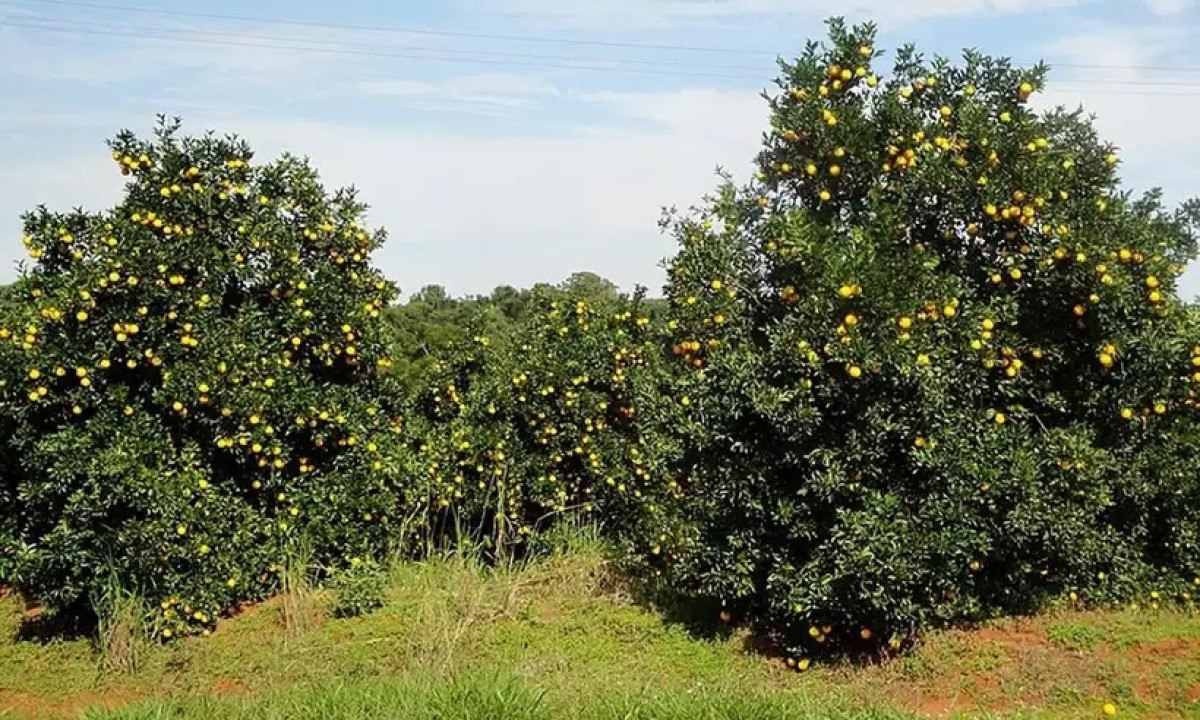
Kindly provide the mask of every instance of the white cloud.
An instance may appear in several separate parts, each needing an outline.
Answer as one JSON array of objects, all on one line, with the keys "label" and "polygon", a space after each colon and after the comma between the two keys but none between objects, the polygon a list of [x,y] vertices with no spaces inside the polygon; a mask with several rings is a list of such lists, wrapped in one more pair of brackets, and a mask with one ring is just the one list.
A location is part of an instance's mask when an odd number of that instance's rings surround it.
[{"label": "white cloud", "polygon": [[[111,84],[142,81],[184,71],[203,70],[218,75],[239,71],[239,79],[249,80],[268,75],[275,76],[296,69],[304,59],[297,54],[233,44],[208,43],[202,36],[191,36],[195,42],[163,42],[149,38],[100,36],[102,40],[114,41],[97,43],[97,37],[86,33],[37,30],[20,26],[0,27],[0,56],[9,70],[23,77],[40,81],[70,81]],[[233,33],[223,36],[228,43],[241,43],[242,34]],[[29,62],[30,57],[39,58],[40,62]],[[87,25],[73,26],[87,31]]]},{"label": "white cloud", "polygon": [[1064,63],[1093,64],[1103,57],[1103,67],[1096,69],[1074,69],[1067,67],[1052,73],[1046,94],[1037,100],[1043,106],[1063,105],[1070,108],[1082,106],[1093,115],[1101,136],[1119,145],[1124,159],[1123,174],[1132,187],[1143,189],[1162,184],[1170,198],[1177,200],[1200,193],[1191,169],[1200,159],[1200,149],[1195,142],[1195,97],[1169,83],[1180,82],[1176,76],[1146,73],[1141,67],[1164,65],[1190,41],[1189,33],[1180,29],[1155,27],[1121,29],[1101,26],[1086,29],[1077,35],[1062,38],[1046,48],[1046,55],[1063,59]]},{"label": "white cloud", "polygon": [[1057,60],[1064,65],[1051,76],[1052,84],[1080,79],[1101,88],[1114,91],[1115,87],[1103,88],[1105,82],[1134,80],[1152,86],[1156,80],[1180,80],[1176,74],[1157,71],[1150,74],[1143,69],[1147,66],[1168,67],[1173,64],[1172,59],[1184,54],[1192,40],[1192,34],[1188,28],[1173,25],[1117,26],[1109,24],[1090,24],[1082,26],[1075,34],[1063,36],[1044,46],[1043,55]]},{"label": "white cloud", "polygon": [[1182,277],[1180,283],[1181,297],[1200,303],[1200,264],[1194,264]]},{"label": "white cloud", "polygon": [[[626,121],[561,137],[472,136],[310,122],[268,122],[246,117],[222,120],[213,129],[237,131],[249,139],[263,159],[287,150],[310,156],[328,185],[356,184],[371,207],[371,222],[387,227],[392,238],[376,260],[408,291],[428,283],[442,283],[455,292],[484,291],[500,283],[519,285],[560,279],[575,270],[594,270],[628,288],[640,282],[656,292],[664,279],[657,263],[672,251],[672,241],[659,235],[656,224],[662,205],[690,205],[715,187],[714,169],[720,162],[745,177],[766,120],[766,108],[754,93],[688,90],[664,93],[627,93],[589,98],[600,108],[641,122],[632,130]],[[115,198],[120,183],[99,143],[85,157],[38,163],[36,171],[19,172],[26,182],[0,184],[0,212],[6,223],[20,210],[44,201],[58,207],[80,202],[99,208]],[[186,131],[199,132],[213,124],[207,117],[190,118]],[[15,236],[3,244],[0,256],[20,249]]]},{"label": "white cloud", "polygon": [[351,72],[443,52],[450,40],[445,39],[332,28],[300,29],[285,24],[233,25],[211,22],[200,25],[135,16],[137,21],[114,23],[111,18],[85,16],[66,18],[59,12],[49,16],[16,17],[16,25],[0,25],[0,58],[6,69],[23,77],[45,81],[74,81],[112,85],[155,80],[175,84],[185,79],[193,92],[228,89],[231,84],[268,86],[286,83],[310,94],[318,83],[334,84]]},{"label": "white cloud", "polygon": [[[437,281],[457,292],[485,290],[500,282],[523,284],[559,278],[574,270],[593,269],[623,284],[661,285],[657,261],[672,251],[671,240],[658,235],[656,223],[661,205],[690,205],[714,187],[713,168],[722,164],[745,179],[766,121],[766,108],[755,93],[697,88],[656,92],[581,92],[524,74],[488,73],[439,78],[371,67],[322,59],[302,83],[294,79],[311,57],[287,55],[287,64],[258,64],[257,54],[215,60],[225,50],[207,47],[176,56],[135,46],[114,54],[94,50],[64,53],[62,73],[97,79],[111,72],[135,74],[166,59],[162,72],[193,68],[201,76],[176,85],[153,83],[155,98],[142,93],[73,114],[62,108],[0,115],[9,164],[0,178],[0,282],[11,275],[9,269],[20,248],[15,217],[40,202],[62,209],[79,203],[96,209],[111,204],[121,189],[100,140],[135,117],[144,127],[151,109],[187,110],[188,132],[235,130],[249,137],[263,159],[286,149],[311,157],[330,185],[356,184],[373,207],[372,220],[390,229],[393,238],[380,257],[381,266],[409,290]],[[1134,188],[1163,184],[1172,202],[1200,192],[1191,169],[1200,165],[1200,148],[1194,141],[1192,96],[1119,94],[1147,90],[1138,86],[1095,84],[1097,78],[1133,82],[1144,77],[1106,72],[1081,86],[1064,82],[1043,101],[1071,105],[1082,103],[1097,114],[1101,133],[1122,147],[1123,173]],[[1139,65],[1167,63],[1189,39],[1183,31],[1086,27],[1046,48],[1046,54],[1070,62]],[[671,1],[651,4],[619,0],[586,6],[583,12],[630,12],[650,6],[659,16],[721,17],[724,13],[803,13],[822,17],[828,9],[808,1],[756,0]],[[447,124],[423,129],[379,121],[386,104],[505,118],[504,131],[458,133]],[[323,92],[338,92],[341,106],[363,107],[361,123],[271,119],[305,117],[289,102]],[[893,9],[910,13],[1011,12],[1032,8],[1032,0],[922,0]],[[0,59],[22,74],[45,73],[35,47],[0,42]],[[251,90],[235,98],[226,93],[228,74],[257,79]],[[544,0],[508,0],[508,7],[553,13],[560,5]],[[852,0],[846,10],[885,8],[874,0]],[[515,130],[510,120],[520,112],[531,118],[528,129]],[[1200,271],[1193,271],[1189,292],[1200,292]],[[54,134],[69,128],[70,142],[63,144]],[[143,69],[120,70],[131,62]]]},{"label": "white cloud", "polygon": [[1147,6],[1153,14],[1161,16],[1177,15],[1193,8],[1196,4],[1195,0],[1145,0]]},{"label": "white cloud", "polygon": [[[1179,56],[1192,39],[1186,28],[1156,26],[1120,28],[1102,25],[1082,29],[1078,34],[1062,38],[1046,48],[1046,55],[1062,59],[1063,63],[1096,64],[1099,57],[1105,67],[1093,70],[1064,68],[1051,74],[1048,92],[1037,101],[1044,107],[1062,105],[1069,108],[1082,107],[1095,116],[1095,124],[1101,136],[1119,146],[1122,160],[1121,174],[1126,187],[1137,192],[1161,186],[1168,206],[1200,195],[1194,168],[1200,165],[1200,148],[1195,141],[1195,96],[1168,83],[1181,81],[1178,75],[1145,72],[1141,67],[1170,65],[1170,58]],[[1194,263],[1181,284],[1184,297],[1200,294],[1200,263]]]},{"label": "white cloud", "polygon": [[[1171,208],[1187,198],[1200,196],[1195,168],[1200,166],[1200,147],[1196,146],[1194,116],[1196,105],[1194,96],[1090,95],[1085,91],[1063,91],[1050,94],[1052,98],[1070,107],[1081,105],[1096,115],[1096,124],[1101,136],[1117,144],[1122,162],[1120,170],[1125,187],[1139,193],[1155,187],[1163,188],[1166,205]],[[1194,263],[1182,283],[1185,296],[1200,295],[1200,263]]]},{"label": "white cloud", "polygon": [[627,118],[649,122],[659,135],[666,135],[668,143],[673,143],[672,138],[707,138],[719,147],[735,147],[743,144],[750,152],[742,159],[749,160],[762,131],[767,125],[767,106],[756,93],[736,92],[697,88],[664,93],[646,92],[602,92],[586,94],[580,98],[610,109]]},{"label": "white cloud", "polygon": [[[627,287],[640,283],[657,290],[663,279],[657,262],[673,251],[672,240],[659,236],[656,225],[661,205],[689,206],[715,187],[714,169],[719,163],[745,179],[767,116],[765,106],[754,93],[691,89],[660,93],[598,93],[579,97],[617,119],[605,125],[591,125],[565,136],[484,136],[303,121],[274,122],[245,116],[199,115],[190,119],[186,131],[235,130],[247,136],[263,160],[286,150],[310,156],[329,186],[356,184],[371,207],[371,221],[389,228],[391,239],[377,260],[408,291],[429,283],[442,283],[455,292],[484,291],[501,282],[522,285],[559,279],[576,270],[594,270]],[[1073,104],[1082,101],[1099,114],[1100,131],[1123,147],[1124,174],[1136,188],[1163,183],[1176,201],[1190,192],[1190,168],[1200,164],[1200,150],[1193,148],[1188,98],[1130,98],[1058,92],[1049,99]],[[42,202],[61,209],[78,203],[95,209],[109,205],[120,192],[120,181],[99,141],[85,148],[63,148],[67,155],[13,168],[13,182],[0,182],[0,215],[9,228],[18,213]],[[14,257],[20,246],[14,231],[0,248],[0,256]],[[1194,270],[1185,283],[1185,294],[1200,293],[1200,272]],[[421,85],[405,90],[423,94],[429,89]]]},{"label": "white cloud", "polygon": [[364,94],[375,97],[392,97],[405,99],[406,107],[437,111],[462,111],[477,114],[498,115],[510,110],[525,108],[547,99],[559,96],[561,92],[555,85],[535,77],[508,74],[490,73],[460,76],[437,82],[402,79],[380,78],[358,82],[358,89]]},{"label": "white cloud", "polygon": [[1088,0],[911,0],[904,2],[889,0],[850,0],[838,6],[814,0],[659,0],[652,2],[641,0],[613,0],[605,2],[570,3],[559,0],[506,0],[500,6],[504,12],[550,24],[579,27],[634,28],[659,28],[690,21],[743,19],[766,16],[789,16],[811,20],[819,20],[834,14],[858,18],[869,18],[893,24],[941,16],[1014,13],[1076,5]]},{"label": "white cloud", "polygon": [[68,211],[76,206],[96,211],[109,207],[119,198],[123,183],[116,171],[107,150],[101,143],[95,143],[92,152],[84,154],[66,154],[33,162],[18,164],[10,163],[0,183],[0,285],[13,279],[15,262],[25,256],[20,237],[20,216],[42,204],[55,211]]}]

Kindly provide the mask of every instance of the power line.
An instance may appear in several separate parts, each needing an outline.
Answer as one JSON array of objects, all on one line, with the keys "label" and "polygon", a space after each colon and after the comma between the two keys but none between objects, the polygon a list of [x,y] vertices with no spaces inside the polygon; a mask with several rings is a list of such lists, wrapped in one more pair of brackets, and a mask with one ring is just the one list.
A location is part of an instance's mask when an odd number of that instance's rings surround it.
[{"label": "power line", "polygon": [[1165,87],[1176,87],[1200,89],[1200,83],[1196,82],[1165,81],[1149,80],[1129,80],[1094,78],[1070,78],[1052,82],[1050,87],[1054,88],[1066,84],[1090,85],[1111,86],[1109,85],[1144,87],[1150,86]]},{"label": "power line", "polygon": [[[275,50],[488,65],[502,65],[597,72],[615,72],[667,76],[719,78],[744,81],[764,76],[755,68],[752,74],[728,74],[620,67],[619,64],[660,65],[686,63],[622,58],[581,58],[568,56],[447,48],[400,46],[400,52],[382,50],[377,46],[355,45],[333,40],[289,38],[210,31],[188,28],[101,26],[97,23],[38,16],[9,16],[0,21],[0,25],[56,33],[128,37],[159,42],[242,47]],[[1126,95],[1193,97],[1191,92],[1161,92],[1158,88],[1200,89],[1198,83],[1151,80],[1109,80],[1098,78],[1072,78],[1055,83],[1056,88],[1073,85],[1105,86],[1103,94]],[[706,68],[752,71],[748,66],[729,66],[707,65]],[[1133,66],[1076,66],[1076,67],[1126,69]],[[1136,91],[1107,89],[1122,85],[1136,86]],[[186,34],[219,38],[211,40],[191,37],[171,37]],[[513,61],[506,58],[528,58],[539,62]],[[34,0],[69,4],[68,0]],[[582,65],[576,63],[601,63],[597,65]],[[314,43],[332,47],[314,47]],[[0,0],[0,5],[13,5]],[[687,62],[687,67],[699,67]],[[97,3],[81,3],[89,6]]]},{"label": "power line", "polygon": [[525,42],[657,50],[777,56],[775,52],[747,49],[608,41],[526,35],[512,35],[439,30],[401,26],[351,24],[198,12],[190,11],[174,11],[143,7],[90,2],[79,0],[22,0],[26,2],[104,10],[142,13],[178,17],[184,17],[241,22],[290,25],[328,29],[437,36],[448,37]]},{"label": "power line", "polygon": [[[780,52],[757,49],[609,41],[532,35],[517,35],[439,30],[407,26],[354,24],[242,15],[173,10],[78,0],[18,0],[25,3],[147,14],[172,17],[283,25],[327,29],[506,41],[633,49],[716,53],[780,57]],[[1109,70],[1159,72],[1200,73],[1200,66],[1130,65],[1047,62],[1053,67],[1086,70]]]},{"label": "power line", "polygon": [[[329,40],[290,38],[188,29],[139,26],[135,27],[106,25],[39,16],[10,17],[0,18],[0,25],[58,33],[131,37],[159,42],[178,42],[209,45],[223,45],[287,51],[325,53],[373,57],[504,65],[607,72],[619,72],[688,77],[706,77],[742,80],[761,78],[762,74],[755,70],[753,75],[654,70],[614,67],[613,64],[632,63],[658,66],[658,61],[620,58],[582,58],[567,56],[406,46],[400,46],[401,52],[383,50],[376,46],[364,46]],[[1072,85],[1113,86],[1129,85],[1138,88],[1139,92],[1107,92],[1111,94],[1189,96],[1179,92],[1153,92],[1157,88],[1200,89],[1200,83],[1150,80],[1129,80],[1090,78],[1076,78],[1055,82],[1056,89]],[[512,62],[505,58],[525,58],[543,61],[559,61],[555,64],[543,62]],[[700,66],[715,69],[751,69],[744,66]],[[174,36],[198,34],[216,38],[212,40]],[[600,63],[600,65],[560,64],[563,63]],[[314,47],[312,43],[323,44],[330,47]]]},{"label": "power line", "polygon": [[1099,95],[1104,96],[1132,96],[1155,97],[1167,97],[1200,98],[1200,92],[1169,92],[1165,91],[1161,92],[1152,90],[1144,91],[1133,89],[1097,90],[1090,88],[1064,88],[1068,91],[1081,95],[1095,96]]},{"label": "power line", "polygon": [[[535,68],[642,74],[673,77],[696,77],[730,79],[745,81],[754,79],[747,75],[729,75],[709,73],[691,73],[679,71],[659,71],[650,69],[504,60],[486,56],[467,57],[459,56],[449,57],[429,53],[465,52],[465,51],[413,49],[420,52],[387,52],[346,47],[318,47],[232,40],[216,40],[184,37],[156,36],[141,28],[123,31],[22,22],[6,19],[0,20],[0,25],[37,31],[74,35],[92,35],[134,38],[153,42],[194,44],[223,47],[243,47],[281,51],[429,61],[433,62],[462,63],[489,66],[515,66]],[[1200,90],[1200,83],[1184,83],[1153,81],[1092,80],[1066,80],[1053,85],[1057,89],[1095,95],[1178,97],[1200,97],[1200,93],[1185,92],[1189,89]],[[1162,91],[1154,88],[1179,88],[1180,91]],[[1126,85],[1134,85],[1133,89],[1117,87]],[[183,31],[165,30],[169,32],[191,32]]]},{"label": "power line", "polygon": [[[65,19],[48,16],[10,16],[3,19],[20,22],[57,23],[61,25],[133,31],[138,33],[191,34],[239,40],[312,44],[377,51],[379,46],[353,44],[342,41],[307,38],[284,37],[215,31],[192,28],[178,28],[147,26],[132,28],[125,26]],[[427,52],[463,55],[607,64],[615,63],[654,66],[677,65],[703,70],[753,73],[756,78],[762,76],[763,68],[746,65],[700,65],[687,61],[673,60],[585,57],[483,50],[471,50],[403,45],[399,49],[409,52]],[[1092,78],[1075,78],[1055,83],[1070,82],[1105,84],[1157,85],[1200,88],[1200,84],[1185,82],[1129,80],[1111,80]],[[1059,64],[1058,67],[1122,70],[1132,66]],[[0,0],[0,5],[11,4]]]},{"label": "power line", "polygon": [[1061,68],[1090,70],[1164,72],[1187,73],[1200,73],[1200,66],[1170,66],[1148,65],[1125,65],[1091,64],[1046,62],[1052,68]]},{"label": "power line", "polygon": [[504,66],[515,66],[570,70],[628,73],[678,77],[698,77],[743,80],[751,79],[746,75],[733,75],[706,73],[691,73],[679,71],[659,71],[651,69],[610,67],[502,60],[486,57],[444,57],[435,55],[337,48],[285,45],[229,40],[208,40],[200,38],[162,37],[128,31],[106,30],[28,23],[6,19],[0,22],[0,26],[4,26],[56,33],[128,37],[158,42],[195,44],[236,47],[387,58],[422,60],[441,62]]},{"label": "power line", "polygon": [[[172,35],[191,34],[247,41],[297,43],[379,51],[393,49],[383,47],[316,38],[302,38],[247,34],[239,32],[215,31],[190,28],[115,25],[110,23],[86,22],[48,16],[12,15],[3,17],[0,22],[55,24],[60,26],[135,32],[140,34],[159,33]],[[696,69],[754,73],[754,77],[761,77],[764,68],[745,65],[698,65],[689,61],[618,58],[584,57],[484,50],[465,50],[454,48],[426,47],[407,45],[400,45],[397,49],[412,52],[429,52],[450,54],[593,63],[617,63],[655,66],[683,66]],[[0,5],[8,4],[0,0]]]}]

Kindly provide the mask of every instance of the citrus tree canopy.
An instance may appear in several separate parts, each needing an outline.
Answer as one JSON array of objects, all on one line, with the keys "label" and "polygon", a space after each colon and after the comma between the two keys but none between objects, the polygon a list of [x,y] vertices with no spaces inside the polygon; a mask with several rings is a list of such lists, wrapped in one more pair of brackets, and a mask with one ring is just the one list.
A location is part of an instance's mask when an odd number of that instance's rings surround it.
[{"label": "citrus tree canopy", "polygon": [[729,182],[701,209],[667,218],[680,246],[668,269],[674,355],[686,374],[668,400],[689,408],[680,432],[688,451],[671,511],[660,519],[664,553],[650,557],[674,586],[758,623],[794,654],[904,644],[921,626],[1032,606],[1051,594],[1074,592],[1087,600],[1185,598],[1200,571],[1197,395],[1200,390],[1200,333],[1176,295],[1176,279],[1196,250],[1197,204],[1169,213],[1154,193],[1135,199],[1118,188],[1118,150],[1098,138],[1087,114],[1060,109],[1039,113],[1030,102],[1046,86],[1046,67],[1023,69],[970,51],[959,65],[902,47],[884,78],[871,24],[851,28],[834,20],[828,44],[813,44],[793,63],[783,63],[754,182],[740,189]]},{"label": "citrus tree canopy", "polygon": [[380,317],[395,291],[368,262],[384,236],[363,226],[364,207],[350,190],[326,192],[308,162],[292,157],[255,165],[249,146],[234,137],[180,137],[177,123],[163,122],[149,141],[124,132],[110,143],[115,165],[128,180],[123,200],[111,211],[56,213],[41,207],[25,216],[25,242],[35,262],[21,278],[4,316],[0,415],[14,424],[0,453],[6,511],[0,569],[22,590],[58,610],[85,601],[103,577],[115,576],[160,606],[156,623],[163,636],[205,629],[233,602],[270,591],[292,538],[303,532],[318,554],[335,559],[381,542],[397,505],[393,480],[373,456],[386,452],[397,423],[381,389],[389,362]]}]

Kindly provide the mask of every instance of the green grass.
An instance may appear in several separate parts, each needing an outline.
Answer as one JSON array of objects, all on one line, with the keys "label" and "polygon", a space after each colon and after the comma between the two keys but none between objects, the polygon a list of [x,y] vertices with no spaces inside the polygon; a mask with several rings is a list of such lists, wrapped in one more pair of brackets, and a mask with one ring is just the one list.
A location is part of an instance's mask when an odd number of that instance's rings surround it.
[{"label": "green grass", "polygon": [[567,706],[519,679],[490,676],[468,676],[449,681],[430,679],[376,680],[296,690],[250,699],[195,699],[174,703],[151,703],[121,710],[91,713],[88,720],[159,720],[186,718],[221,720],[298,720],[310,717],[325,720],[499,720],[548,720],[567,716],[576,720],[766,720],[798,718],[817,720],[900,720],[911,717],[896,712],[839,708],[793,696],[722,695],[706,691],[695,693],[675,692],[652,695],[598,695]]},{"label": "green grass", "polygon": [[630,598],[597,546],[575,543],[573,549],[524,566],[489,569],[459,556],[393,567],[385,607],[364,617],[331,620],[326,613],[333,599],[326,593],[312,594],[308,620],[285,630],[297,610],[277,599],[222,622],[215,635],[145,648],[131,672],[113,672],[89,638],[15,642],[22,610],[14,598],[0,600],[0,718],[178,719],[245,718],[595,718],[820,718],[862,720],[922,717],[1098,718],[1103,702],[1117,701],[1123,717],[1200,717],[1200,617],[1175,611],[1062,612],[1040,618],[999,621],[975,630],[933,632],[915,652],[896,662],[872,666],[835,665],[798,673],[756,652],[746,631],[726,628],[699,636]]},{"label": "green grass", "polygon": [[1095,625],[1077,622],[1060,622],[1052,625],[1048,628],[1048,636],[1051,641],[1067,649],[1081,651],[1094,649],[1105,637],[1104,631]]}]

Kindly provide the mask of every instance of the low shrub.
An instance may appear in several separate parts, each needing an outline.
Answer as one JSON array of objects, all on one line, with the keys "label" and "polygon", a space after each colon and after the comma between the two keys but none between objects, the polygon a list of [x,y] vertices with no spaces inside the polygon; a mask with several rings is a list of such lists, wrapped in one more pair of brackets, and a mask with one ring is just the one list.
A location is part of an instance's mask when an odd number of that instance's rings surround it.
[{"label": "low shrub", "polygon": [[347,567],[333,574],[330,587],[333,593],[332,615],[339,618],[360,617],[384,606],[388,584],[388,574],[375,560],[354,558]]}]

